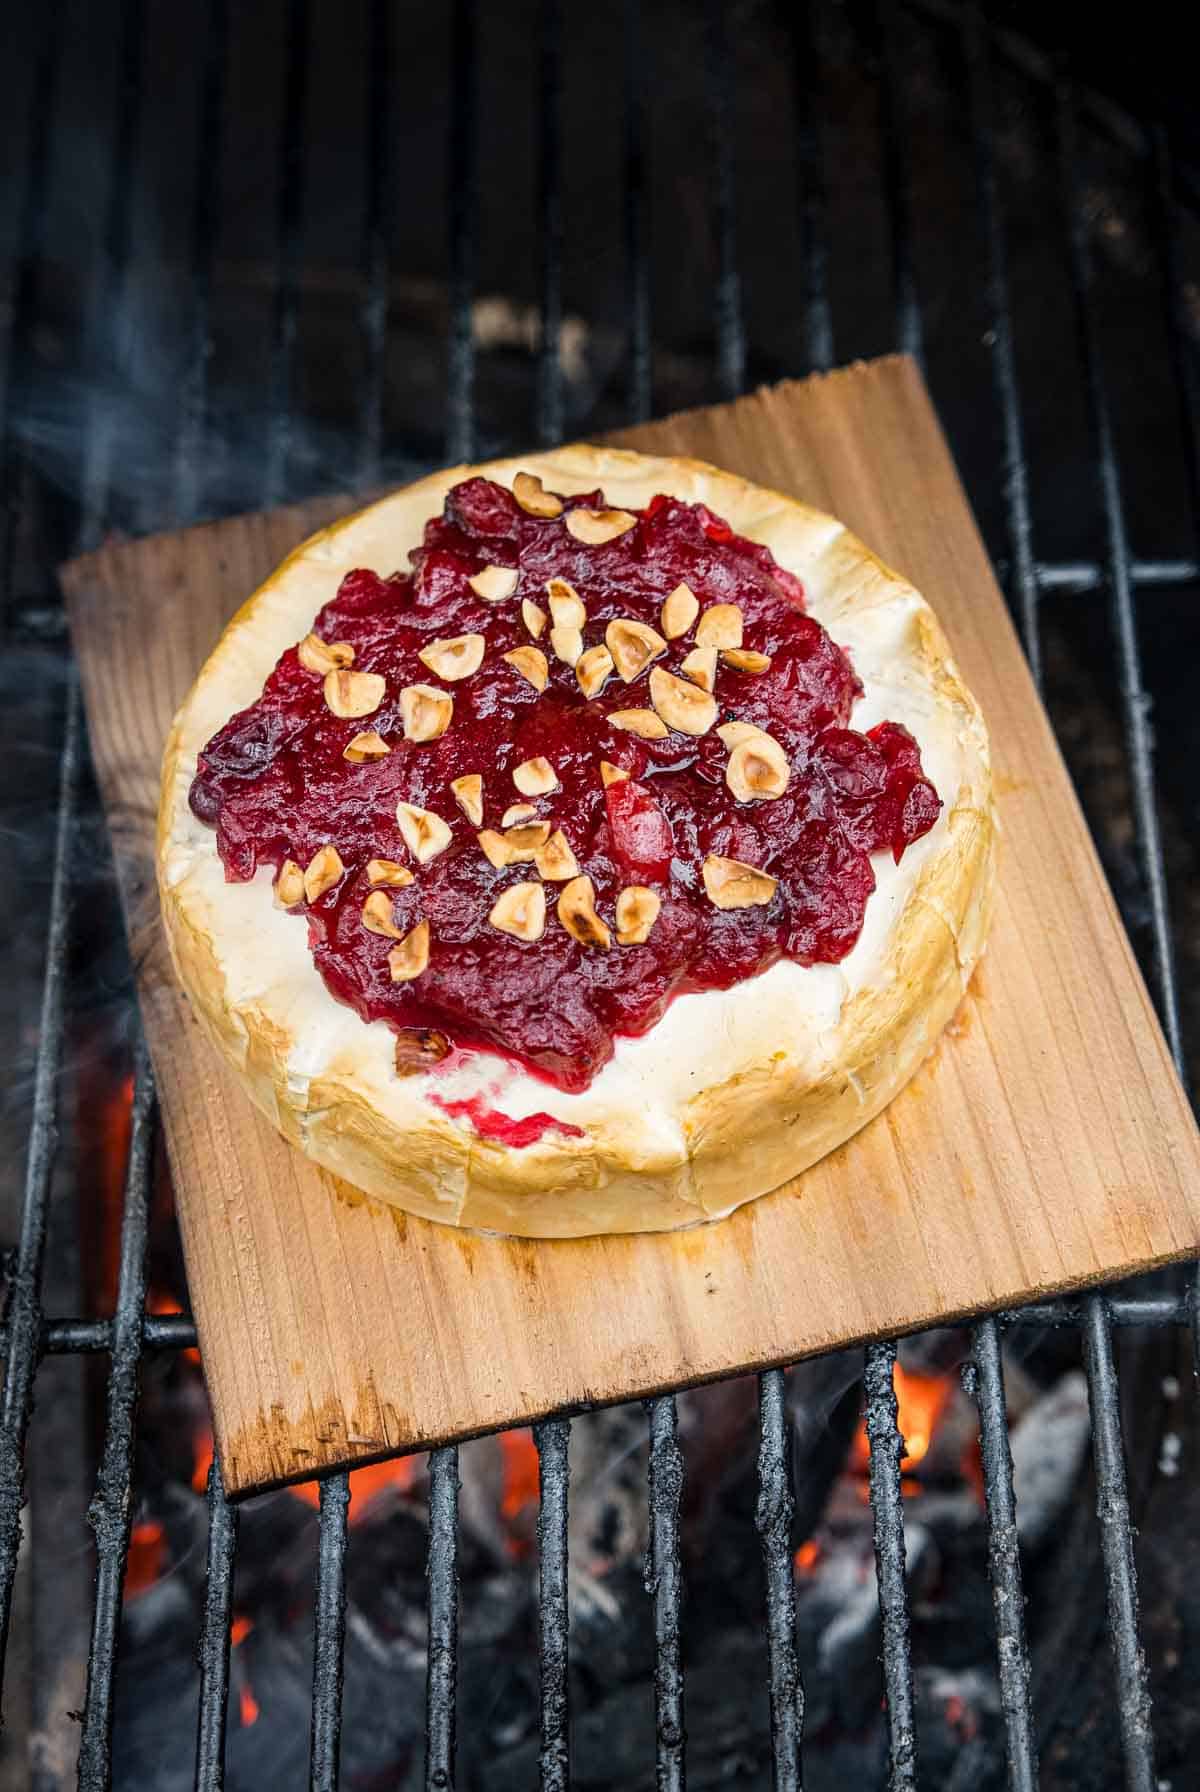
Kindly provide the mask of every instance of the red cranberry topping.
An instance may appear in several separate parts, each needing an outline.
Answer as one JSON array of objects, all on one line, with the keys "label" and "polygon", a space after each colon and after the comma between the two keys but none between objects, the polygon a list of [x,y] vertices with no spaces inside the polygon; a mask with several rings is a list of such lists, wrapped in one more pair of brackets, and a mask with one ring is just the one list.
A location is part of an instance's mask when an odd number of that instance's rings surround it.
[{"label": "red cranberry topping", "polygon": [[[318,640],[353,647],[352,672],[382,675],[386,691],[376,710],[356,717],[336,715],[326,701],[324,675],[286,651],[254,704],[231,719],[203,749],[189,799],[196,816],[213,826],[228,879],[249,880],[261,865],[307,867],[322,846],[335,846],[344,871],[303,909],[315,960],[330,990],[368,1019],[385,1018],[403,1037],[500,1050],[566,1090],[582,1090],[611,1055],[615,1035],[644,1033],[678,992],[728,987],[786,955],[804,965],[839,962],[857,940],[874,880],[869,854],[887,849],[896,857],[932,826],[942,806],[907,730],[887,721],[862,735],[848,725],[860,687],[846,654],[804,609],[801,583],[705,507],[658,495],[625,531],[598,545],[577,540],[566,523],[571,510],[607,508],[600,491],[566,501],[562,517],[533,517],[497,483],[475,477],[454,488],[411,557],[412,572],[351,572],[313,624]],[[649,666],[627,685],[614,675],[591,701],[550,643],[549,625],[535,642],[522,616],[523,598],[548,611],[547,583],[565,579],[585,605],[584,649],[603,644],[608,622],[628,618],[661,632],[663,600],[684,581],[705,610],[733,604],[742,616],[742,649],[770,660],[764,671],[718,660],[714,691],[717,727],[644,739],[607,721],[614,711],[651,708]],[[475,773],[483,777],[483,828],[500,831],[508,807],[525,800],[566,839],[612,944],[582,945],[554,913],[566,881],[547,865],[545,928],[537,938],[514,937],[488,922],[501,891],[539,876],[529,859],[497,869],[479,846],[476,826],[455,800],[450,781]],[[735,719],[768,733],[787,757],[786,789],[761,801],[739,801],[725,778],[731,750],[716,728]],[[412,872],[411,882],[384,886],[398,934],[429,922],[429,963],[418,976],[393,982],[388,961],[397,939],[363,924],[372,860],[385,859]],[[710,854],[757,868],[778,882],[769,902],[721,909],[707,896],[701,868]],[[405,739],[400,693],[418,683],[452,695],[453,718],[439,739]],[[483,663],[466,677],[445,681],[417,657],[431,642],[470,633],[484,636]],[[421,864],[409,849],[396,818],[398,800],[432,811],[450,826],[451,844]],[[661,903],[644,944],[619,944],[618,895],[630,884],[650,890]],[[488,565],[518,570],[514,594],[485,602],[467,582]],[[532,758],[550,762],[558,788],[527,798],[513,781],[514,769]],[[548,680],[542,692],[502,655],[535,644],[547,658]],[[696,623],[655,662],[674,676],[696,644]],[[371,730],[389,750],[354,764],[343,753],[354,737]]]}]

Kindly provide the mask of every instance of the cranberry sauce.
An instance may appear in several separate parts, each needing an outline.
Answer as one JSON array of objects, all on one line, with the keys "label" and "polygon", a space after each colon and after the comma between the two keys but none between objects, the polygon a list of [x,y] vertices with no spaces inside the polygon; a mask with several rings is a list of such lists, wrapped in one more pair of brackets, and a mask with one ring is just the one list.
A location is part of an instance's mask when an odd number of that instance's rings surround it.
[{"label": "cranberry sauce", "polygon": [[[191,806],[213,825],[229,880],[248,880],[262,864],[287,869],[276,895],[305,913],[313,956],[329,988],[367,1019],[385,1018],[403,1038],[434,1038],[512,1056],[563,1089],[582,1090],[611,1055],[615,1034],[641,1034],[678,992],[725,988],[787,956],[806,966],[845,957],[858,936],[874,884],[870,853],[889,849],[896,858],[935,823],[941,805],[905,728],[885,721],[865,736],[848,726],[860,686],[846,655],[804,610],[800,582],[702,506],[658,496],[619,534],[603,542],[577,539],[567,521],[577,510],[606,512],[600,492],[568,500],[561,516],[531,515],[506,489],[479,477],[456,486],[427,526],[409,572],[349,574],[313,624],[319,641],[353,648],[352,672],[381,675],[383,696],[367,714],[340,716],[329,705],[320,647],[287,650],[256,702],[227,722],[200,755]],[[548,612],[547,582],[566,580],[586,609],[582,648],[600,647],[618,619],[646,624],[661,637],[693,608],[686,593],[663,624],[663,602],[683,583],[699,602],[700,615],[628,684],[615,671],[589,701],[570,659],[579,646],[531,611]],[[561,831],[571,852],[541,882],[518,916],[523,936],[502,931],[488,919],[504,889],[540,883],[529,857],[497,869],[476,838],[479,827],[502,835],[507,810],[520,801]],[[685,733],[664,699],[668,729],[652,714],[651,672],[679,674],[716,604],[734,629],[716,663],[713,712]],[[752,801],[733,775],[735,743],[721,725],[738,719],[771,736],[762,795]],[[407,739],[402,691],[417,684],[453,698],[446,732],[433,739]],[[467,677],[440,676],[417,656],[433,642],[468,634],[484,637],[482,661]],[[442,818],[451,840],[423,862],[408,848],[396,814],[403,801]],[[654,893],[640,899],[642,920],[660,900],[644,943],[621,944],[616,899],[628,885]],[[568,930],[574,869],[591,880],[600,927]],[[308,901],[298,872],[329,844],[344,868]],[[403,867],[374,909],[392,935],[363,924],[376,859]],[[517,569],[513,594],[485,602],[467,582],[485,567]],[[513,770],[533,759],[549,761],[557,787],[527,796],[514,784]],[[710,893],[708,860],[735,861],[764,875]],[[482,822],[458,806],[451,780],[482,776]],[[524,646],[546,656],[544,689],[502,657]],[[641,738],[606,719],[634,709],[660,738]],[[683,694],[703,708],[704,659],[691,662]],[[396,941],[428,922],[428,964]],[[351,762],[348,743],[372,730],[377,757]]]}]

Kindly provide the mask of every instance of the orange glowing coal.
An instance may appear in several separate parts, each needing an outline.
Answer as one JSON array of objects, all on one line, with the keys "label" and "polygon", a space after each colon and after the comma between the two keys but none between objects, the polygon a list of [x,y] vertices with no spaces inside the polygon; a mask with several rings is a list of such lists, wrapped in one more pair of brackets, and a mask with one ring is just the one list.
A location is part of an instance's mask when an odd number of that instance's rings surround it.
[{"label": "orange glowing coal", "polygon": [[[239,1708],[241,1727],[248,1727],[256,1723],[260,1714],[260,1706],[245,1675],[244,1665],[239,1693]],[[244,1615],[235,1615],[231,1625],[230,1634],[232,1647],[237,1648],[242,1643],[253,1628],[253,1621]]]},{"label": "orange glowing coal", "polygon": [[[164,1291],[151,1288],[146,1296],[146,1310],[149,1314],[157,1316],[182,1316],[183,1309],[176,1297]],[[187,1347],[181,1352],[182,1356],[198,1366],[201,1360],[199,1350],[193,1347]]]},{"label": "orange glowing coal", "polygon": [[503,1465],[503,1481],[501,1499],[501,1513],[507,1520],[515,1519],[538,1501],[540,1486],[540,1464],[536,1446],[529,1427],[498,1433]]},{"label": "orange glowing coal", "polygon": [[[419,1458],[409,1456],[369,1465],[352,1471],[349,1478],[350,1498],[348,1513],[349,1522],[353,1524],[360,1520],[367,1507],[380,1493],[389,1488],[402,1492],[411,1486],[416,1476]],[[316,1509],[320,1502],[320,1482],[311,1480],[290,1485],[285,1491]]]},{"label": "orange glowing coal", "polygon": [[802,1574],[812,1574],[821,1556],[821,1546],[815,1538],[809,1538],[801,1544],[794,1557],[794,1564],[797,1571]]},{"label": "orange glowing coal", "polygon": [[161,1577],[166,1555],[166,1539],[163,1525],[158,1520],[148,1520],[134,1524],[131,1531],[124,1587],[124,1598],[131,1599],[143,1592]]},{"label": "orange glowing coal", "polygon": [[[928,1453],[938,1422],[954,1389],[954,1381],[951,1375],[928,1375],[906,1370],[897,1362],[894,1373],[894,1383],[898,1408],[898,1427],[905,1444],[905,1452],[901,1462],[902,1471],[912,1471]],[[864,1478],[868,1469],[870,1450],[864,1418],[859,1424],[852,1447],[851,1468]],[[916,1482],[902,1486],[905,1493],[917,1492]]]}]

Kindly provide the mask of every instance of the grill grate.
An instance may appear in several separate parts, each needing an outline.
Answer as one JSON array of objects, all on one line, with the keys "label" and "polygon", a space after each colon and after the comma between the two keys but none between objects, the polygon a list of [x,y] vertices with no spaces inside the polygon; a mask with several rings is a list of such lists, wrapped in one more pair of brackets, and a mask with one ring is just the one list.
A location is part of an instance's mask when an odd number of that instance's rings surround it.
[{"label": "grill grate", "polygon": [[[894,344],[922,356],[927,336],[918,292],[903,72],[905,35],[917,22],[953,34],[963,60],[1003,461],[1008,587],[1035,677],[1042,683],[1041,603],[1048,594],[1106,592],[1112,608],[1122,715],[1160,1014],[1178,1065],[1184,1062],[1180,1010],[1135,610],[1138,592],[1200,580],[1194,557],[1134,554],[1128,536],[1100,338],[1080,170],[1080,130],[1114,130],[1114,114],[1068,84],[1044,56],[970,7],[961,13],[938,0],[873,0],[868,24],[877,59],[882,196],[889,229]],[[193,1347],[191,1321],[145,1315],[146,1247],[155,1112],[152,1074],[139,1048],[115,1312],[111,1321],[46,1317],[41,1304],[71,922],[69,854],[77,818],[83,745],[78,691],[70,683],[66,699],[54,868],[23,1209],[2,1344],[5,1363],[0,1429],[0,1655],[8,1639],[19,1538],[25,1439],[41,1357],[86,1352],[109,1356],[107,1423],[92,1518],[99,1573],[78,1768],[82,1788],[110,1785],[114,1673],[130,1526],[138,1373],[143,1353]],[[1113,1347],[1114,1327],[1189,1327],[1200,1373],[1200,1273],[1184,1291],[1051,1301],[977,1324],[965,1373],[980,1416],[989,1554],[1011,1787],[1027,1792],[1039,1779],[1000,1345],[1006,1329],[1073,1329],[1082,1337],[1126,1785],[1153,1792],[1156,1780]],[[1104,536],[1094,558],[1045,561],[1037,553],[991,93],[997,58],[1052,94],[1068,269],[1075,306]],[[272,397],[260,496],[271,503],[289,492],[297,393],[306,173],[306,109],[313,59],[308,0],[286,0],[268,385]],[[225,132],[230,24],[227,0],[211,0],[200,60],[188,339],[172,480],[174,515],[185,521],[206,510],[202,449],[210,427],[219,153]],[[472,322],[480,223],[480,27],[474,0],[455,0],[449,29],[447,454],[457,460],[476,451],[477,347]],[[12,597],[19,511],[30,480],[14,437],[34,347],[64,5],[46,5],[30,101],[0,441],[6,488],[1,567]],[[757,1526],[764,1560],[774,1785],[799,1789],[804,1700],[796,1653],[790,1443],[782,1370],[760,1376]],[[893,1789],[918,1786],[893,1343],[866,1351],[867,1418]],[[383,377],[389,324],[388,230],[399,194],[388,157],[394,108],[387,72],[394,28],[385,0],[367,0],[365,195],[361,264],[361,480],[379,479],[384,445]],[[538,24],[536,166],[541,336],[535,363],[535,436],[549,445],[568,427],[561,344],[564,322],[564,26],[560,0],[542,0]],[[648,1402],[650,1546],[646,1577],[654,1631],[657,1785],[685,1785],[680,1536],[683,1475],[674,1399]],[[730,397],[745,388],[751,351],[740,274],[735,162],[736,66],[722,0],[710,0],[705,21],[717,392]],[[623,234],[625,250],[626,416],[644,419],[652,410],[649,94],[661,71],[646,71],[639,0],[624,0]],[[564,1416],[538,1427],[542,1787],[569,1784],[567,1547],[570,1423]],[[805,362],[817,369],[834,361],[834,314],[829,281],[829,205],[822,154],[822,84],[813,6],[795,36],[794,113]],[[430,1458],[426,1787],[453,1786],[457,1663],[458,1454],[448,1447]],[[311,1785],[337,1786],[345,1623],[348,1478],[337,1474],[321,1485],[311,1728]],[[133,252],[130,189],[139,151],[146,27],[141,0],[121,0],[104,240],[92,322],[121,311]],[[201,1637],[196,1786],[222,1786],[238,1521],[214,1463],[208,1476],[208,1586]],[[1179,240],[1181,200],[1168,138],[1116,121],[1117,134],[1149,170],[1192,501],[1200,521],[1197,377],[1186,334]],[[107,418],[93,414],[84,443],[78,545],[94,545],[109,520],[114,444]],[[9,614],[18,635],[62,632],[52,609],[39,600]]]}]

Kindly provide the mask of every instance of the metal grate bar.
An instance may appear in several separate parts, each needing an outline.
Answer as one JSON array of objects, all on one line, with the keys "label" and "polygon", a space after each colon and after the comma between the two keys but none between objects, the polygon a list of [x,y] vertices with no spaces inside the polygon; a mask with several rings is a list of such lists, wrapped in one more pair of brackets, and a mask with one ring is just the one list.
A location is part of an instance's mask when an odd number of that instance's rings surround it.
[{"label": "metal grate bar", "polygon": [[1028,468],[1012,329],[1006,230],[998,194],[995,170],[990,68],[990,39],[978,4],[970,4],[964,15],[963,24],[968,96],[980,207],[983,221],[987,257],[986,301],[991,335],[993,383],[1001,420],[1004,449],[1004,484],[1013,595],[1025,652],[1035,684],[1041,689],[1043,669],[1038,621],[1039,586],[1034,562]]},{"label": "metal grate bar", "polygon": [[58,1070],[61,1056],[70,918],[69,855],[74,842],[76,800],[80,766],[80,722],[78,689],[70,681],[58,793],[58,809],[43,991],[20,1233],[10,1291],[8,1333],[0,1416],[0,1678],[2,1682],[20,1537],[24,1450],[39,1352],[41,1321],[41,1285],[50,1184],[57,1143]]},{"label": "metal grate bar", "polygon": [[346,1607],[345,1565],[349,1499],[349,1478],[345,1472],[321,1480],[315,1596],[313,1682],[310,1742],[310,1786],[313,1792],[335,1792],[338,1786]]},{"label": "metal grate bar", "polygon": [[233,1579],[239,1527],[239,1513],[225,1498],[219,1462],[214,1453],[207,1484],[208,1536],[205,1605],[199,1645],[200,1683],[195,1775],[196,1792],[221,1792],[225,1782],[225,1745],[229,1684]]},{"label": "metal grate bar", "polygon": [[905,132],[902,115],[903,82],[898,68],[897,43],[899,28],[896,0],[877,0],[873,22],[880,70],[879,99],[883,178],[890,233],[894,311],[897,348],[924,363],[923,331],[913,261],[910,195]]},{"label": "metal grate bar", "polygon": [[[87,324],[90,346],[94,349],[105,341],[105,336],[124,316],[132,222],[131,193],[141,114],[144,0],[127,0],[123,8],[114,142],[103,249]],[[99,397],[90,398],[87,406],[81,483],[83,524],[80,545],[86,550],[97,545],[108,504],[114,438],[111,408]]]},{"label": "metal grate bar", "polygon": [[1157,1786],[1147,1669],[1138,1634],[1137,1582],[1122,1443],[1118,1386],[1106,1300],[1096,1293],[1085,1300],[1082,1338],[1092,1431],[1100,1541],[1105,1575],[1109,1628],[1117,1680],[1118,1708],[1127,1792],[1154,1792]]},{"label": "metal grate bar", "polygon": [[426,1753],[425,1784],[427,1792],[446,1792],[454,1784],[457,1675],[459,1462],[457,1447],[448,1447],[432,1452],[429,1459],[429,1535],[427,1574],[429,1592],[426,1709]]},{"label": "metal grate bar", "polygon": [[389,244],[393,191],[391,150],[393,134],[391,65],[392,61],[391,10],[388,0],[370,0],[367,52],[365,165],[366,173],[362,261],[363,294],[361,317],[364,355],[362,404],[360,413],[361,441],[360,481],[366,487],[374,486],[380,480],[384,431],[388,305]]},{"label": "metal grate bar", "polygon": [[[1062,590],[1076,595],[1103,589],[1107,580],[1106,570],[1093,562],[1038,563],[1034,570],[1039,587],[1045,590]],[[1129,565],[1129,581],[1132,587],[1175,587],[1200,582],[1200,561],[1184,558],[1172,559],[1132,560]]]},{"label": "metal grate bar", "polygon": [[541,228],[541,305],[540,348],[537,373],[536,430],[540,445],[549,447],[561,441],[564,433],[564,394],[561,359],[563,234],[561,160],[562,51],[562,0],[542,0],[539,70],[539,197]]},{"label": "metal grate bar", "polygon": [[309,55],[310,0],[288,0],[284,55],[283,117],[279,153],[276,266],[270,349],[269,410],[264,475],[264,502],[268,505],[280,504],[287,495],[293,430],[294,371],[298,337],[305,174],[305,124]]},{"label": "metal grate bar", "polygon": [[190,336],[180,398],[180,424],[176,445],[174,495],[176,520],[188,523],[201,515],[205,501],[205,450],[209,417],[209,371],[212,352],[211,312],[215,257],[220,218],[219,185],[225,74],[228,38],[228,0],[211,0],[202,70],[196,150],[191,269],[192,304]]},{"label": "metal grate bar", "polygon": [[453,73],[453,98],[450,110],[449,281],[450,317],[447,376],[447,454],[451,463],[469,460],[474,452],[475,433],[474,414],[475,352],[472,318],[477,227],[477,81],[475,0],[454,0],[450,49]]},{"label": "metal grate bar", "polygon": [[[45,1355],[88,1353],[95,1354],[110,1351],[113,1343],[113,1320],[66,1319],[46,1322],[42,1329],[41,1352]],[[185,1314],[171,1314],[145,1318],[142,1343],[145,1350],[176,1350],[196,1347],[197,1339],[194,1321]],[[7,1341],[7,1330],[0,1330],[0,1354],[4,1351]]]},{"label": "metal grate bar", "polygon": [[678,1440],[676,1401],[671,1395],[647,1401],[650,1444],[648,1466],[649,1537],[645,1585],[653,1601],[655,1648],[656,1792],[683,1792],[685,1781],[684,1683],[680,1634],[682,1591],[679,1520],[685,1470]]},{"label": "metal grate bar", "polygon": [[1195,526],[1200,537],[1200,382],[1179,261],[1178,244],[1179,224],[1175,185],[1175,169],[1166,128],[1160,124],[1153,127],[1150,136],[1154,176],[1154,210],[1164,282],[1167,334],[1179,400],[1181,433]]},{"label": "metal grate bar", "polygon": [[999,1326],[994,1318],[988,1318],[975,1329],[972,1359],[964,1371],[964,1383],[978,1405],[988,1531],[988,1558],[995,1622],[1001,1702],[1005,1720],[1009,1792],[1037,1792],[1038,1760],[1029,1688],[1030,1668],[1024,1621],[1024,1605],[1011,1450],[1009,1441]]},{"label": "metal grate bar", "polygon": [[1069,84],[1062,83],[1057,95],[1057,125],[1071,276],[1076,305],[1078,331],[1096,458],[1096,473],[1104,512],[1107,541],[1105,568],[1120,663],[1124,724],[1130,767],[1135,822],[1151,914],[1154,963],[1162,1022],[1176,1064],[1183,1073],[1183,1050],[1165,868],[1154,789],[1149,696],[1142,678],[1122,495],[1107,394],[1091,305],[1092,265],[1078,171],[1079,149],[1074,97]]},{"label": "metal grate bar", "polygon": [[568,1634],[569,1629],[568,1564],[569,1421],[558,1419],[540,1424],[533,1430],[540,1464],[540,1501],[537,1525],[539,1549],[540,1774],[541,1792],[566,1792],[570,1778],[569,1753]]},{"label": "metal grate bar", "polygon": [[23,411],[29,370],[32,361],[38,273],[43,259],[50,143],[61,31],[62,0],[54,0],[44,9],[43,34],[31,84],[30,105],[25,138],[29,146],[24,189],[19,218],[9,326],[5,335],[5,365],[0,397],[0,587],[6,611],[13,581],[20,494],[12,447],[12,419]]},{"label": "metal grate bar", "polygon": [[736,234],[736,188],[733,147],[734,99],[734,71],[727,40],[723,0],[708,0],[706,42],[713,178],[713,205],[712,224],[716,257],[714,288],[714,321],[716,336],[718,389],[725,398],[736,397],[745,387],[747,357]]},{"label": "metal grate bar", "polygon": [[792,1485],[791,1430],[787,1414],[785,1372],[773,1369],[759,1377],[760,1444],[758,1462],[759,1491],[754,1520],[761,1539],[765,1571],[770,1703],[774,1792],[801,1792],[801,1747],[806,1703],[796,1648],[796,1618],[792,1536],[795,1504]]},{"label": "metal grate bar", "polygon": [[652,409],[652,352],[649,241],[649,185],[646,160],[646,78],[643,67],[645,52],[640,0],[626,0],[624,28],[625,52],[624,225],[629,336],[629,377],[627,402],[631,422],[647,421]]},{"label": "metal grate bar", "polygon": [[154,1081],[143,1041],[138,1045],[131,1119],[131,1136],[124,1193],[117,1300],[113,1328],[105,1439],[95,1494],[88,1515],[96,1538],[97,1578],[77,1782],[84,1792],[100,1792],[111,1785],[111,1733],[123,1581],[132,1524],[132,1472],[146,1283],[146,1253],[155,1115]]},{"label": "metal grate bar", "polygon": [[[1120,1327],[1186,1325],[1190,1323],[1189,1305],[1186,1294],[1164,1294],[1152,1296],[1112,1297],[1106,1302],[1111,1323]],[[1058,1329],[1078,1327],[1085,1323],[1084,1303],[1065,1301],[1046,1302],[1004,1312],[999,1316],[1005,1328],[1027,1326],[1036,1329],[1044,1327]]]},{"label": "metal grate bar", "polygon": [[819,62],[814,25],[812,0],[807,0],[793,12],[792,42],[799,229],[804,303],[804,350],[806,371],[825,371],[833,365],[834,347],[832,318],[828,290],[827,200],[819,137]]},{"label": "metal grate bar", "polygon": [[866,1425],[870,1449],[868,1471],[873,1518],[877,1582],[882,1625],[884,1675],[890,1751],[889,1792],[916,1792],[917,1753],[906,1580],[906,1564],[901,1479],[903,1443],[898,1427],[898,1405],[894,1387],[895,1343],[870,1344],[863,1355]]},{"label": "metal grate bar", "polygon": [[1198,1388],[1200,1388],[1200,1263],[1198,1263],[1189,1279],[1188,1292],[1188,1305],[1192,1336],[1192,1350],[1193,1372]]}]

